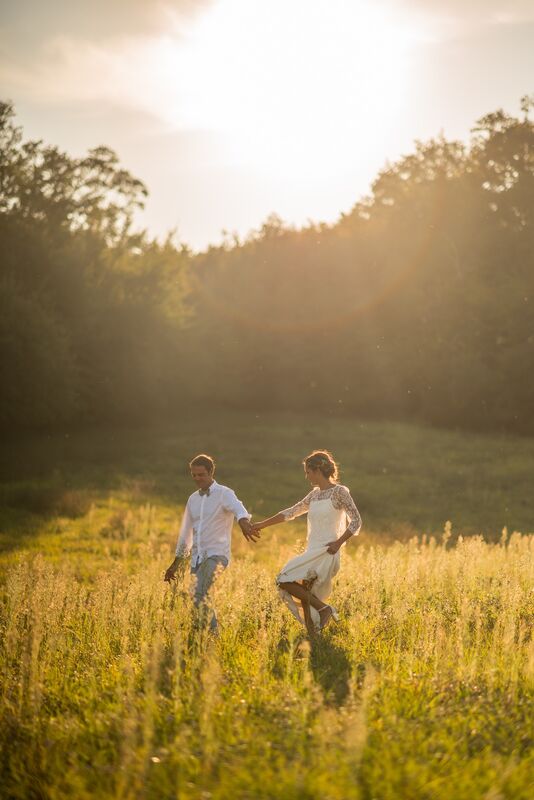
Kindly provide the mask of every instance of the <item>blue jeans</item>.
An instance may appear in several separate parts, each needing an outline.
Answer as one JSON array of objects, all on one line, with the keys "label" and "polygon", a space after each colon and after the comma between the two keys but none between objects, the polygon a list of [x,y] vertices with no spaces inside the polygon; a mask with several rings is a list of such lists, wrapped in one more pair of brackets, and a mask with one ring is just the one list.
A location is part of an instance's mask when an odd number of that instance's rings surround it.
[{"label": "blue jeans", "polygon": [[223,571],[228,566],[228,559],[224,556],[215,555],[204,559],[201,563],[191,567],[191,572],[196,578],[193,597],[195,606],[198,608],[201,614],[201,619],[205,619],[205,614],[211,612],[211,616],[209,626],[211,631],[215,631],[218,626],[215,610],[208,604],[208,594],[216,575]]}]

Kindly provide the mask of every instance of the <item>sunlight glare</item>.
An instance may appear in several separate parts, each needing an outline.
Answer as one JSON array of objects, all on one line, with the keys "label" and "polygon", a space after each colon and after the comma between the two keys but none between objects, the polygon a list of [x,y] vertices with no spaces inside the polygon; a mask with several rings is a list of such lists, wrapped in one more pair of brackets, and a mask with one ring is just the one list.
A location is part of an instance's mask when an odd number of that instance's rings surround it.
[{"label": "sunlight glare", "polygon": [[[366,0],[272,0],[268,3],[251,3],[246,0],[219,0],[178,41],[171,38],[160,41],[160,59],[165,65],[164,80],[172,80],[177,101],[160,110],[167,120],[178,127],[216,131],[225,135],[235,164],[294,170],[328,164],[335,170],[345,162],[348,150],[372,145],[371,141],[362,141],[361,130],[384,124],[398,107],[409,87],[409,50],[418,33],[400,20],[387,5]],[[171,87],[161,95],[169,98]]]}]

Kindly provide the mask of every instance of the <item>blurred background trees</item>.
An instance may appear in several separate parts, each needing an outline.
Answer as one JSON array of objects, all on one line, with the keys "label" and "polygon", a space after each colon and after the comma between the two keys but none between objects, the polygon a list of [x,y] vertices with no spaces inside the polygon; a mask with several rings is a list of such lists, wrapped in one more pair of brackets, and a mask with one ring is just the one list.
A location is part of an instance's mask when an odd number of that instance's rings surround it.
[{"label": "blurred background trees", "polygon": [[78,160],[40,142],[23,142],[21,130],[14,125],[12,106],[4,103],[0,108],[0,243],[2,254],[0,340],[2,393],[1,416],[3,427],[16,428],[143,418],[173,403],[174,371],[168,368],[176,351],[175,342],[185,321],[184,304],[188,253],[169,242],[159,244],[131,231],[133,210],[141,206],[147,189],[120,166],[116,155],[104,146],[93,149],[85,158]]},{"label": "blurred background trees", "polygon": [[132,230],[132,215],[146,197],[146,187],[121,167],[114,152],[100,146],[76,160],[41,142],[25,142],[9,103],[0,106],[0,243],[2,255],[0,337],[2,396],[0,411],[3,428],[14,429],[122,421],[144,421],[156,415],[176,415],[187,405],[266,409],[308,409],[446,425],[533,433],[534,395],[534,126],[528,115],[533,101],[524,97],[518,119],[498,110],[477,121],[469,145],[440,138],[415,144],[414,152],[381,170],[367,196],[335,224],[293,229],[274,215],[243,241],[236,239],[196,255],[170,238],[162,244]]}]

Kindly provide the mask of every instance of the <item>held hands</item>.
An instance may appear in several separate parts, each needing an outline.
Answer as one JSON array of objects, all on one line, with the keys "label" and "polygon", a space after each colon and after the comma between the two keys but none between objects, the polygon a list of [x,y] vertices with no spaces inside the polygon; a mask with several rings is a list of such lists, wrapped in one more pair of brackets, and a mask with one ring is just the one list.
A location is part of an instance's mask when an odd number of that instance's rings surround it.
[{"label": "held hands", "polygon": [[341,546],[342,542],[340,540],[336,540],[329,543],[328,542],[327,548],[327,552],[330,554],[334,555],[337,553]]},{"label": "held hands", "polygon": [[249,519],[244,518],[239,520],[238,524],[240,526],[244,536],[247,541],[256,542],[260,537],[259,530],[256,529],[256,526],[251,523]]}]

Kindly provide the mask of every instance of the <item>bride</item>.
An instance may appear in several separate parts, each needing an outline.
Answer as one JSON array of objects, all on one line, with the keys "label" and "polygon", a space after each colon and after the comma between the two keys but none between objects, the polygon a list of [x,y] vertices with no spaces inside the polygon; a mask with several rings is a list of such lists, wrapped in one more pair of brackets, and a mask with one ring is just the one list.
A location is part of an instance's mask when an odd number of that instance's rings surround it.
[{"label": "bride", "polygon": [[[338,573],[340,566],[340,548],[351,536],[360,532],[361,518],[348,488],[337,483],[338,467],[331,454],[324,450],[315,450],[303,460],[305,475],[314,488],[301,501],[271,517],[252,525],[257,531],[289,520],[308,512],[308,524],[307,546],[305,552],[293,558],[284,565],[276,578],[280,594],[297,620],[305,625],[310,635],[321,630],[333,619],[338,620],[337,610],[324,602],[331,592],[333,577]],[[302,614],[296,602],[295,598],[301,602]]]}]

